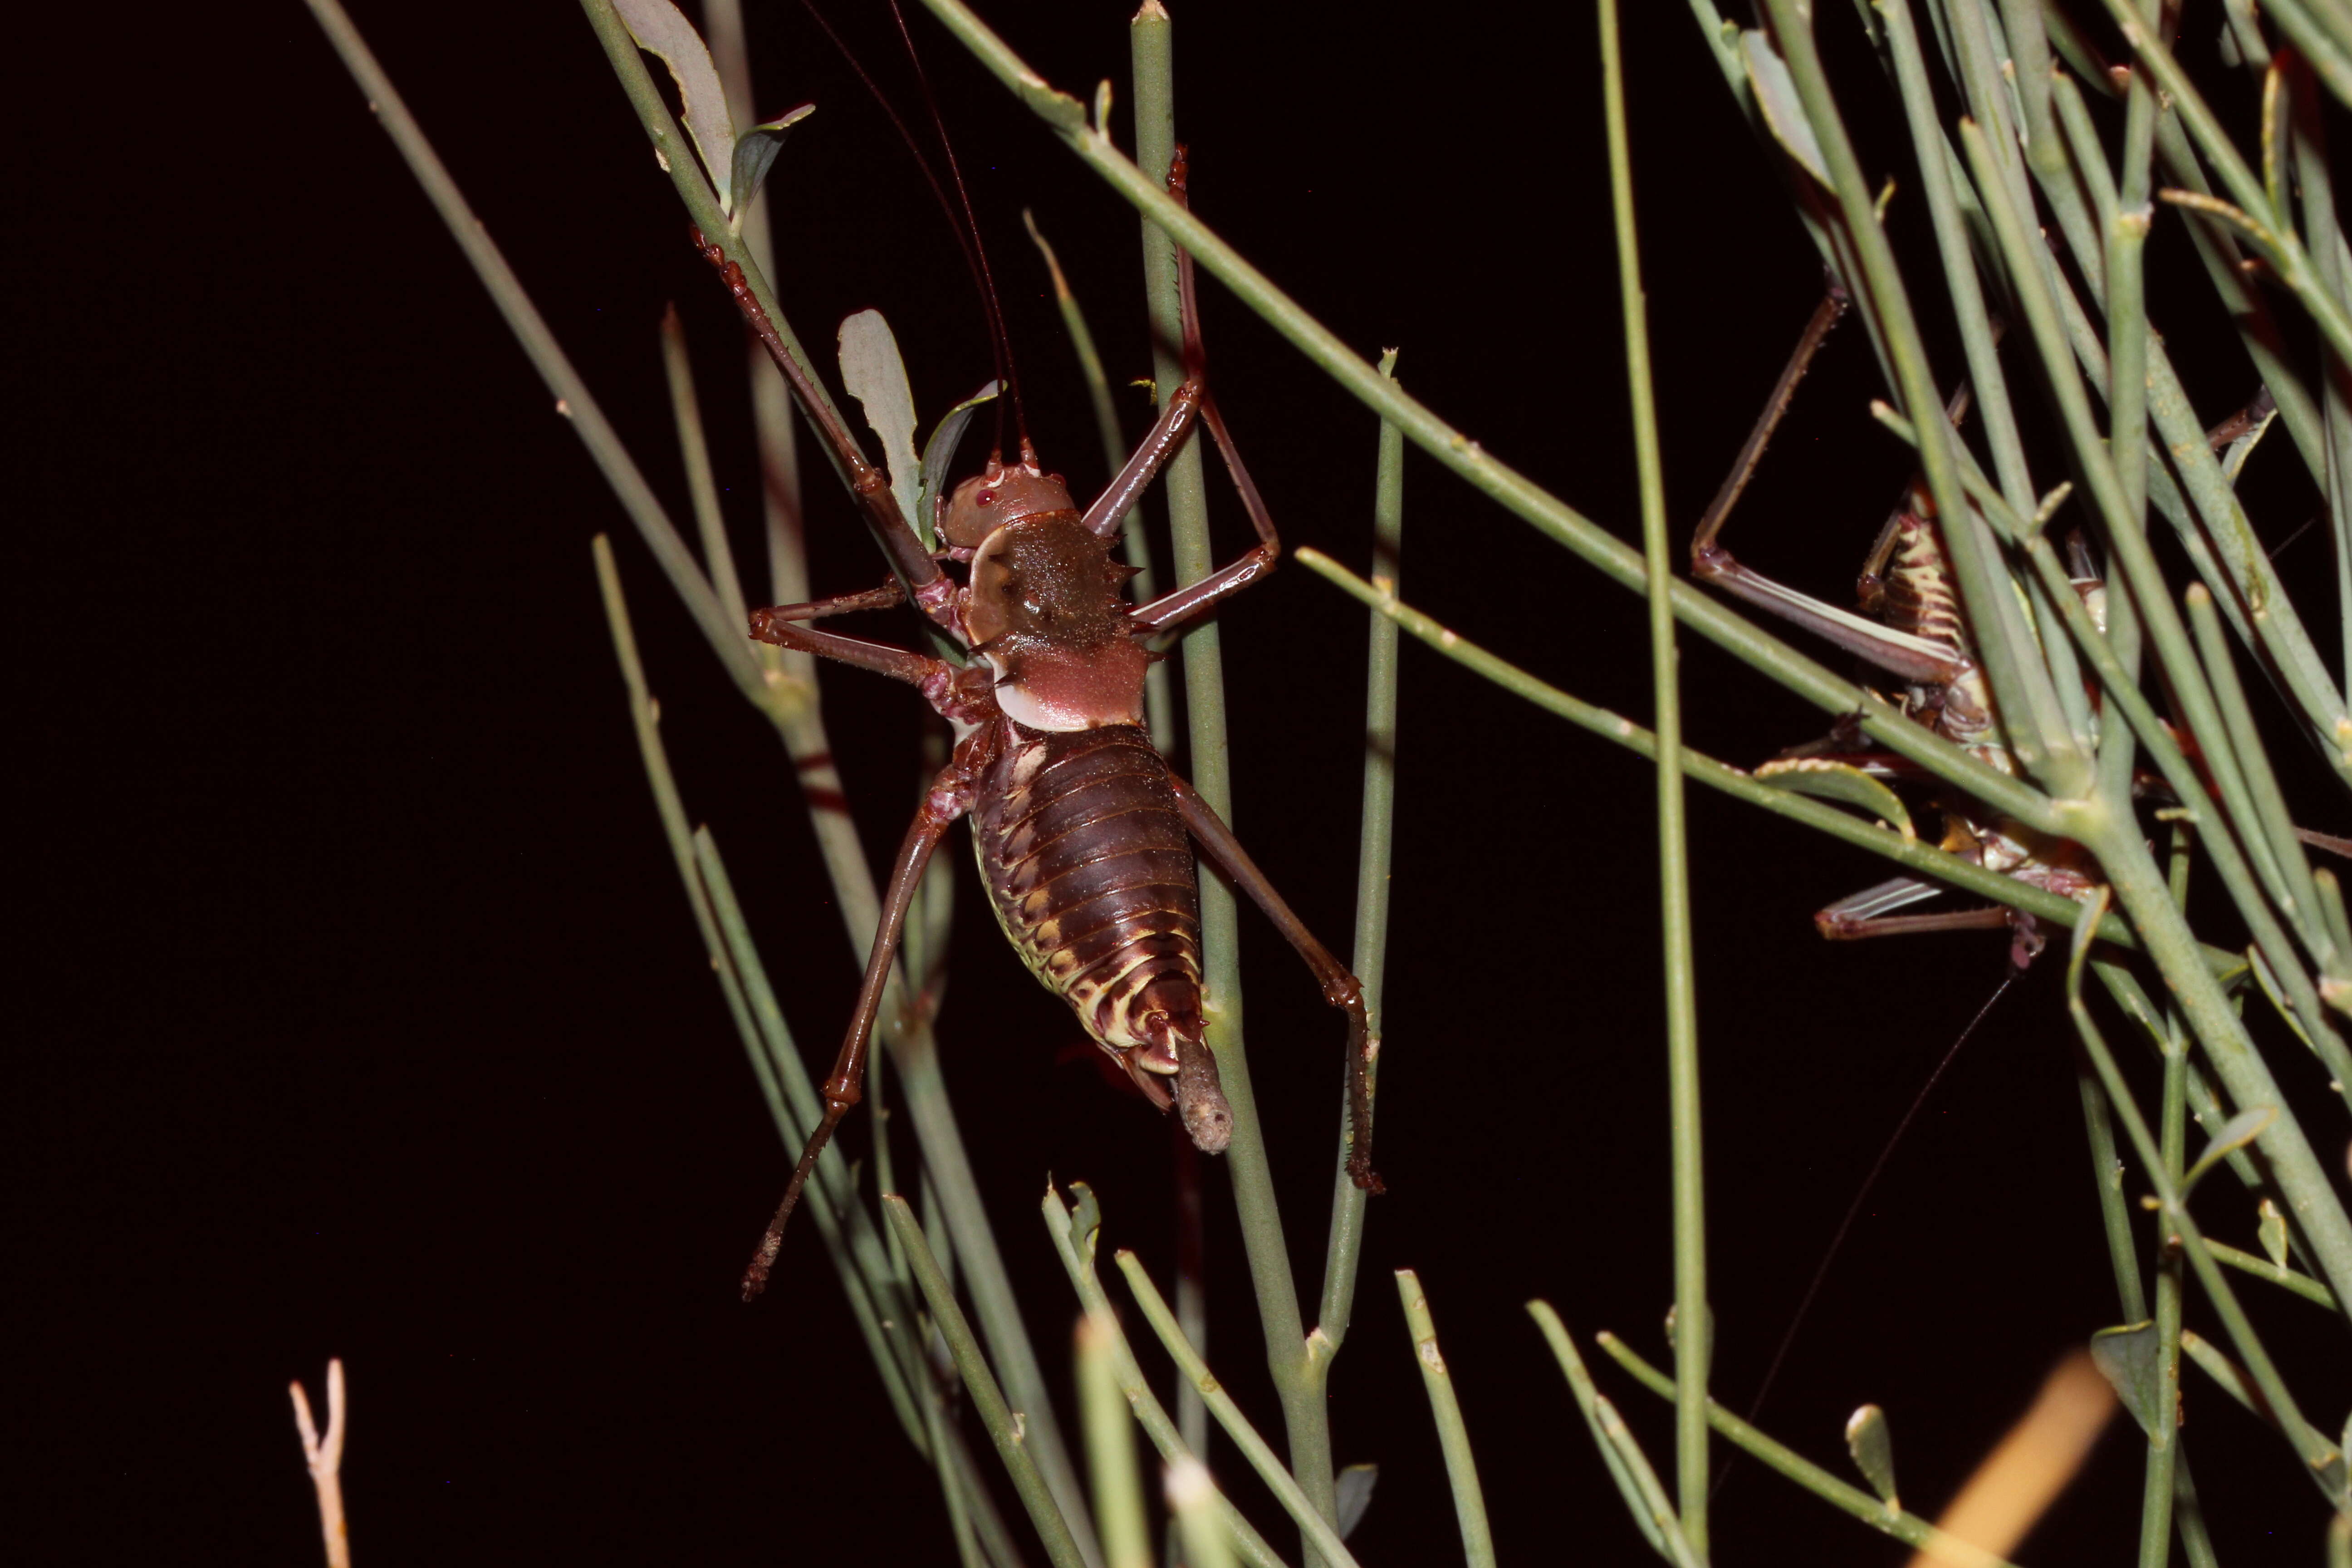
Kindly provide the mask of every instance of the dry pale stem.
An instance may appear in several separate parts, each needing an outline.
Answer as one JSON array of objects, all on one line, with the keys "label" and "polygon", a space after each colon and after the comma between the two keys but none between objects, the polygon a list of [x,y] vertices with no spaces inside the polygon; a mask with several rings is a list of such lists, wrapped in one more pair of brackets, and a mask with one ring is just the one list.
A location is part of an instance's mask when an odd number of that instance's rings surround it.
[{"label": "dry pale stem", "polygon": [[327,1568],[351,1568],[348,1533],[340,1484],[340,1466],[346,1428],[346,1404],[343,1368],[339,1357],[329,1362],[327,1376],[328,1426],[322,1439],[316,1426],[310,1404],[299,1380],[289,1384],[296,1421],[317,1495]]}]

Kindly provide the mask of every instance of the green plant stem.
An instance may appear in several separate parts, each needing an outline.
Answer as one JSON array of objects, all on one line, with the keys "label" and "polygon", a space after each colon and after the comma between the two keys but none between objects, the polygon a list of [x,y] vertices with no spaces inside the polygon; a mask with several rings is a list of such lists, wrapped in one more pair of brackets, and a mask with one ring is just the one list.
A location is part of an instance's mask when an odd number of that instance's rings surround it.
[{"label": "green plant stem", "polygon": [[[904,977],[895,964],[877,1032],[898,1069],[909,1111],[964,1263],[969,1289],[989,1346],[1023,1414],[1028,1447],[1090,1567],[1099,1563],[1099,1552],[1073,1464],[1045,1393],[1044,1379],[982,1205],[938,1066],[936,1044],[927,1025],[908,1012]],[[742,271],[746,287],[768,314],[791,354],[807,373],[809,364],[748,245],[731,232],[685,137],[652,80],[634,39],[607,0],[581,0],[621,86],[698,230]],[[861,960],[871,942],[879,910],[869,867],[844,817],[828,837],[820,820],[820,841],[853,945]],[[805,727],[809,692],[800,692],[794,714],[783,711],[774,692],[784,688],[772,671],[761,670],[752,700],[777,719],[797,760],[812,739]],[[804,377],[812,396],[802,411],[811,421],[835,428],[842,445],[856,448],[821,380],[812,371]],[[840,473],[841,456],[829,440],[825,449]],[[730,645],[740,652],[749,641],[732,632]]]},{"label": "green plant stem", "polygon": [[1601,0],[1599,11],[1614,227],[1642,521],[1654,697],[1658,851],[1669,1094],[1676,1373],[1676,1493],[1683,1535],[1697,1556],[1708,1555],[1709,1440],[1705,1411],[1713,1336],[1712,1310],[1707,1298],[1702,1110],[1682,748],[1677,647],[1670,600],[1674,548],[1668,537],[1625,113],[1623,67],[1616,0]]},{"label": "green plant stem", "polygon": [[[1369,618],[1367,688],[1356,913],[1351,969],[1360,983],[1374,1039],[1383,1038],[1382,994],[1391,903],[1397,723],[1398,628],[1393,621],[1374,612]],[[1352,1136],[1343,1119],[1333,1178],[1333,1201],[1317,1326],[1310,1336],[1309,1357],[1317,1378],[1323,1379],[1349,1329],[1359,1270],[1368,1194],[1355,1185],[1346,1168]],[[1372,553],[1373,579],[1392,593],[1400,577],[1403,494],[1403,445],[1402,434],[1391,422],[1381,421],[1378,440]],[[1380,373],[1392,380],[1399,351],[1390,348],[1381,356]],[[1366,1068],[1370,1097],[1377,1104],[1378,1057]]]},{"label": "green plant stem", "polygon": [[[1118,474],[1128,456],[1108,378],[1088,323],[1053,249],[1030,214],[1024,208],[1024,222],[1048,270],[1060,313],[1080,366],[1105,457],[1108,476]],[[1124,561],[1135,572],[1127,587],[1131,601],[1142,605],[1158,597],[1146,532],[1146,514],[1140,502],[1128,510],[1121,525]],[[1166,753],[1175,746],[1172,699],[1165,663],[1155,661],[1147,668],[1145,696],[1147,727],[1156,747]]]},{"label": "green plant stem", "polygon": [[[1959,1539],[1945,1534],[1928,1521],[1901,1509],[1891,1509],[1875,1495],[1853,1487],[1713,1402],[1709,1402],[1709,1421],[1728,1441],[1810,1491],[1871,1527],[1922,1551],[1934,1550],[1938,1563],[1969,1564],[1976,1568],[2014,1568],[2013,1564]],[[1673,1381],[1642,1359],[1613,1334],[1604,1331],[1595,1334],[1595,1342],[1648,1390],[1669,1401],[1675,1395]]]},{"label": "green plant stem", "polygon": [[1433,1317],[1415,1271],[1400,1268],[1395,1275],[1408,1328],[1438,1431],[1468,1568],[1493,1568],[1496,1557],[1470,1439],[1437,1339]]},{"label": "green plant stem", "polygon": [[[1821,801],[1771,785],[1701,752],[1685,749],[1682,766],[1692,778],[1773,814],[1792,819],[1957,888],[2066,925],[2079,910],[2073,900],[2000,875],[1892,828],[1875,826]],[[1318,551],[1303,547],[1294,553],[1298,563],[1396,622],[1406,633],[1507,690],[1647,759],[1655,755],[1651,731],[1613,712],[1587,703],[1500,658],[1352,574]],[[2126,921],[2112,916],[2100,929],[2101,939],[2135,951],[2140,944]],[[2209,949],[2213,961],[2236,964],[2236,955]]]},{"label": "green plant stem", "polygon": [[1096,1513],[1102,1531],[1106,1568],[1150,1568],[1150,1541],[1130,1424],[1118,1384],[1110,1334],[1091,1318],[1081,1318],[1076,1335],[1077,1371],[1083,1429],[1089,1456]]},{"label": "green plant stem", "polygon": [[[1136,1419],[1167,1464],[1198,1458],[1147,1383],[1094,1268],[1100,1227],[1093,1199],[1084,1184],[1074,1183],[1071,1190],[1080,1197],[1077,1219],[1051,1185],[1046,1191],[1042,1206],[1049,1237],[1087,1314],[1108,1331],[1117,1383]],[[1227,1523],[1245,1560],[1258,1568],[1285,1568],[1280,1558],[1237,1510],[1219,1495]]]},{"label": "green plant stem", "polygon": [[1055,1568],[1081,1568],[1084,1562],[1069,1527],[1030,1453],[1024,1430],[1009,1406],[908,1204],[896,1194],[884,1194],[881,1201],[885,1215],[908,1258],[936,1327],[947,1342],[977,1414],[989,1433]]},{"label": "green plant stem", "polygon": [[2209,1238],[2205,1245],[2216,1260],[2227,1266],[2271,1282],[2330,1310],[2336,1310],[2337,1301],[2326,1286],[2298,1272],[2284,1268],[2258,1256]]},{"label": "green plant stem", "polygon": [[[627,690],[642,758],[667,841],[712,966],[778,1127],[788,1141],[797,1142],[808,1122],[796,1122],[774,1064],[775,1044],[760,1004],[766,998],[764,973],[730,949],[728,916],[734,913],[724,881],[707,875],[659,735],[656,707],[648,689],[609,542],[600,534],[594,540],[594,555],[607,620]],[[919,1452],[930,1452],[914,1401],[907,1365],[910,1346],[892,1346],[893,1332],[882,1326],[897,1307],[892,1283],[877,1255],[860,1261],[843,1228],[845,1204],[854,1206],[840,1158],[821,1161],[813,1185],[816,1200],[810,1206],[895,1412]]]},{"label": "green plant stem", "polygon": [[[2300,1435],[2313,1433],[2212,1257],[2204,1248],[2201,1232],[2187,1211],[2186,1195],[2168,1174],[2160,1143],[2147,1125],[2081,995],[2081,978],[2089,943],[2079,936],[2068,969],[2069,1010],[2114,1109],[2146,1168],[2167,1227],[2179,1237],[2188,1259],[2282,1430],[2296,1445],[2299,1458],[2319,1477],[2323,1492],[2335,1496],[2324,1476],[2332,1459],[2336,1490],[2343,1485],[2345,1458],[2323,1442],[2316,1448]],[[2095,921],[2101,897],[2084,909],[2084,921]]]},{"label": "green plant stem", "polygon": [[[1087,124],[1086,110],[1076,99],[1054,89],[958,0],[922,0],[968,49],[1118,194],[1151,220],[1344,390],[1397,426],[1408,438],[1472,486],[1629,589],[1646,590],[1643,555],[1493,457],[1388,380],[1275,286],[1209,228],[1167,197],[1158,184]],[[1680,622],[1825,711],[1859,716],[1864,730],[1883,745],[2004,813],[2042,831],[2057,830],[2050,798],[1927,732],[1895,709],[1679,580],[1672,590],[1675,614]]]},{"label": "green plant stem", "polygon": [[674,305],[666,306],[661,325],[664,364],[692,509],[702,544],[705,569],[718,600],[740,626],[748,616],[727,534],[701,418],[684,330]]},{"label": "green plant stem", "polygon": [[1209,1410],[1301,1530],[1313,1550],[1332,1564],[1356,1568],[1356,1563],[1320,1509],[1244,1416],[1181,1331],[1169,1306],[1132,1252],[1122,1249],[1114,1256],[1146,1318],[1176,1364],[1181,1374],[1200,1388]]},{"label": "green plant stem", "polygon": [[[1990,539],[1965,503],[1955,451],[1958,437],[1941,414],[1942,404],[1888,237],[1876,218],[1867,182],[1838,111],[1812,37],[1810,18],[1797,0],[1767,0],[1774,34],[1824,159],[1867,287],[1866,306],[1881,329],[1898,399],[1921,431],[1920,462],[1985,672],[1990,679],[2011,747],[2025,773],[2045,781],[2057,797],[2077,796],[2088,784],[2087,762],[2074,742],[2048,670],[2038,657]],[[1978,188],[1989,207],[2000,205],[1980,174]]]},{"label": "green plant stem", "polygon": [[369,103],[556,401],[556,411],[569,420],[637,531],[739,688],[758,702],[764,682],[739,624],[726,612],[687,545],[521,284],[474,214],[394,88],[337,0],[305,0]]},{"label": "green plant stem", "polygon": [[[2204,1337],[2190,1332],[2183,1334],[2183,1348],[2191,1361],[2243,1408],[2288,1439],[2302,1453],[2336,1454],[2334,1463],[2339,1483],[2343,1473],[2342,1457],[2328,1436],[2294,1414],[2283,1419],[2281,1412],[2270,1405],[2256,1381],[2230,1360],[2226,1353]],[[2341,1509],[2344,1500],[2329,1489],[2324,1476],[2326,1464],[2313,1463],[2314,1473],[2321,1475],[2321,1490]]]},{"label": "green plant stem", "polygon": [[[1206,1035],[1234,1119],[1226,1158],[1261,1322],[1269,1370],[1283,1410],[1293,1474],[1326,1525],[1337,1518],[1328,1405],[1313,1365],[1246,1061],[1234,893],[1223,878],[1203,878],[1200,892]],[[1202,800],[1231,826],[1234,822],[1219,627],[1213,618],[1202,618],[1182,635],[1190,781]],[[1171,23],[1156,0],[1147,0],[1130,26],[1138,158],[1163,186],[1175,151]],[[1184,380],[1182,306],[1176,251],[1146,215],[1143,235],[1146,287],[1155,348],[1155,377],[1162,406]],[[1163,469],[1178,585],[1205,578],[1216,566],[1207,524],[1200,441],[1187,442]],[[1301,1542],[1305,1568],[1317,1568],[1312,1539]]]},{"label": "green plant stem", "polygon": [[1572,1396],[1637,1527],[1642,1531],[1654,1551],[1680,1568],[1697,1568],[1703,1562],[1682,1534],[1679,1520],[1651,1465],[1612,1403],[1600,1394],[1571,1337],[1549,1303],[1537,1300],[1527,1304],[1570,1384]]}]

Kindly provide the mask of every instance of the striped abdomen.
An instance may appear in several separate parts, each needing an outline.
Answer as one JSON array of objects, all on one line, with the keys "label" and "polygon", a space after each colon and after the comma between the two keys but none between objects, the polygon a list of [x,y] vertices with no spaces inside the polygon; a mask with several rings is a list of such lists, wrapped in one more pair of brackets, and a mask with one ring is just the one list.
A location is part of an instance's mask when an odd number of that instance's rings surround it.
[{"label": "striped abdomen", "polygon": [[1927,686],[1914,685],[1906,708],[1948,738],[2003,772],[2013,772],[2014,760],[1997,724],[1989,685],[1975,655],[1957,594],[1952,569],[1936,522],[1907,513],[1900,520],[1896,551],[1885,574],[1881,613],[1888,626],[1949,648],[1958,666],[1948,679]]},{"label": "striped abdomen", "polygon": [[980,867],[1000,923],[1019,954],[1044,984],[1068,1001],[1088,1033],[1131,1068],[1156,1074],[1176,1073],[1178,1041],[1198,1042],[1201,1027],[1198,892],[1192,854],[1167,764],[1137,725],[1109,725],[1068,731],[1036,731],[1007,719],[1003,744],[970,815]]}]

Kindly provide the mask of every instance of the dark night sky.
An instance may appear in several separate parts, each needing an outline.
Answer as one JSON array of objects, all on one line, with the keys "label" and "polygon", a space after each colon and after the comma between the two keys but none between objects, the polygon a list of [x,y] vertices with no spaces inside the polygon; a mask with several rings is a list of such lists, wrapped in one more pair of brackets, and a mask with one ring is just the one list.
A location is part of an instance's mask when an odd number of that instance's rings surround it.
[{"label": "dark night sky", "polygon": [[[771,1297],[745,1309],[731,1289],[785,1163],[735,1042],[656,829],[596,599],[589,540],[614,534],[689,809],[714,826],[802,1041],[822,1058],[856,979],[781,749],[737,700],[357,94],[299,5],[33,48],[46,78],[14,174],[21,825],[30,850],[16,950],[31,1018],[20,1039],[8,1140],[17,1296],[35,1309],[15,1412],[25,1561],[313,1560],[315,1525],[282,1390],[349,1363],[357,1412],[346,1472],[359,1560],[576,1563],[853,1551],[862,1560],[943,1561],[950,1551],[935,1485],[895,1430],[814,1237],[796,1235]],[[1381,1166],[1353,1335],[1333,1379],[1338,1455],[1384,1479],[1358,1541],[1368,1564],[1444,1560],[1459,1549],[1388,1270],[1412,1266],[1427,1287],[1475,1439],[1501,1547],[1641,1551],[1522,1306],[1542,1294],[1581,1332],[1613,1327],[1654,1357],[1670,1290],[1650,773],[1621,753],[1409,648]],[[1444,25],[1423,10],[1179,13],[1179,103],[1201,213],[1347,341],[1402,347],[1408,385],[1454,422],[1622,534],[1633,513],[1595,48],[1582,6],[1546,14],[1557,34]],[[1893,1419],[1907,1501],[1932,1506],[2028,1399],[2051,1362],[2116,1315],[2089,1185],[2053,963],[2001,1001],[1903,1148],[1832,1279],[1765,1424],[1843,1471],[1837,1434],[1874,1399]],[[1832,1227],[1890,1127],[2001,974],[2002,942],[1981,935],[1830,948],[1811,934],[1811,910],[1887,873],[1859,856],[1705,795],[1693,795],[1718,1323],[1717,1385],[1744,1406]],[[433,30],[448,13],[362,6],[362,26],[672,509],[686,516],[655,324],[677,300],[698,355],[727,507],[747,552],[757,529],[735,328],[585,26],[567,7]],[[1635,132],[1673,514],[1685,527],[1711,492],[1819,289],[1777,179],[1738,121],[1681,6],[1634,7]],[[1082,1061],[1069,1015],[1024,974],[965,894],[942,1032],[966,1135],[1050,1373],[1064,1375],[1069,1300],[1033,1216],[1047,1173],[1101,1194],[1109,1246],[1135,1246],[1163,1279],[1172,1260],[1166,1129]],[[773,187],[788,219],[779,289],[804,338],[879,306],[907,349],[926,423],[989,374],[978,315],[943,226],[886,126],[795,11],[758,19],[762,115],[815,99]],[[1363,616],[1307,573],[1285,570],[1223,616],[1237,758],[1235,826],[1276,883],[1336,946],[1353,910]],[[1082,489],[1103,477],[1065,340],[1017,214],[1033,209],[1071,268],[1117,380],[1144,374],[1133,217],[926,22],[918,24],[1006,290],[1041,447]],[[1407,594],[1581,695],[1639,716],[1648,710],[1639,604],[1415,455],[1407,500]],[[1205,289],[1212,375],[1288,542],[1367,557],[1374,426],[1214,285]],[[1741,553],[1839,599],[1904,471],[1858,332],[1832,349],[1737,529]],[[1338,1021],[1262,922],[1245,939],[1254,1067],[1297,1256],[1318,1265],[1338,1090]],[[2209,1398],[2189,1439],[2225,1553],[2252,1562],[2272,1529],[2313,1549],[2318,1511],[2266,1444]],[[894,843],[915,776],[918,705],[880,681],[828,676],[834,737],[869,846]],[[1893,1548],[1749,1465],[1720,1494],[1726,1560],[1898,1561]],[[1694,743],[1741,764],[1823,728],[1761,679],[1691,647]],[[1120,4],[1001,5],[991,12],[1015,47],[1059,86],[1126,74]],[[2135,1532],[2137,1446],[2117,1429],[2029,1557],[2119,1562]],[[1209,1177],[1213,1359],[1269,1430],[1276,1426],[1222,1172]],[[821,590],[877,576],[845,502],[818,500]],[[1612,1389],[1664,1463],[1664,1408],[1620,1378]],[[2264,1300],[2265,1327],[2315,1355],[2317,1314]],[[1271,1539],[1296,1548],[1246,1480],[1235,1482]],[[1217,524],[1229,552],[1246,531],[1222,489]]]}]

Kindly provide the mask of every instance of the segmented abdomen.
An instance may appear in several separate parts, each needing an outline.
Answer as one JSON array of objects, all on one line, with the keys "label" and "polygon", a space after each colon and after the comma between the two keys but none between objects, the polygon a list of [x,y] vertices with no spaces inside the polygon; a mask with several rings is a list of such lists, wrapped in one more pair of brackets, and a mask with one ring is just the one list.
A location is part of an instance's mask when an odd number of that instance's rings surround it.
[{"label": "segmented abdomen", "polygon": [[1200,998],[1198,895],[1193,858],[1166,763],[1138,726],[1109,725],[1072,731],[1042,731],[1003,719],[1008,733],[971,816],[982,876],[1006,937],[1041,981],[1068,1001],[1091,1036],[1116,1051],[1142,1047],[1150,1070],[1174,1071],[1173,1037],[1198,1037]]}]

